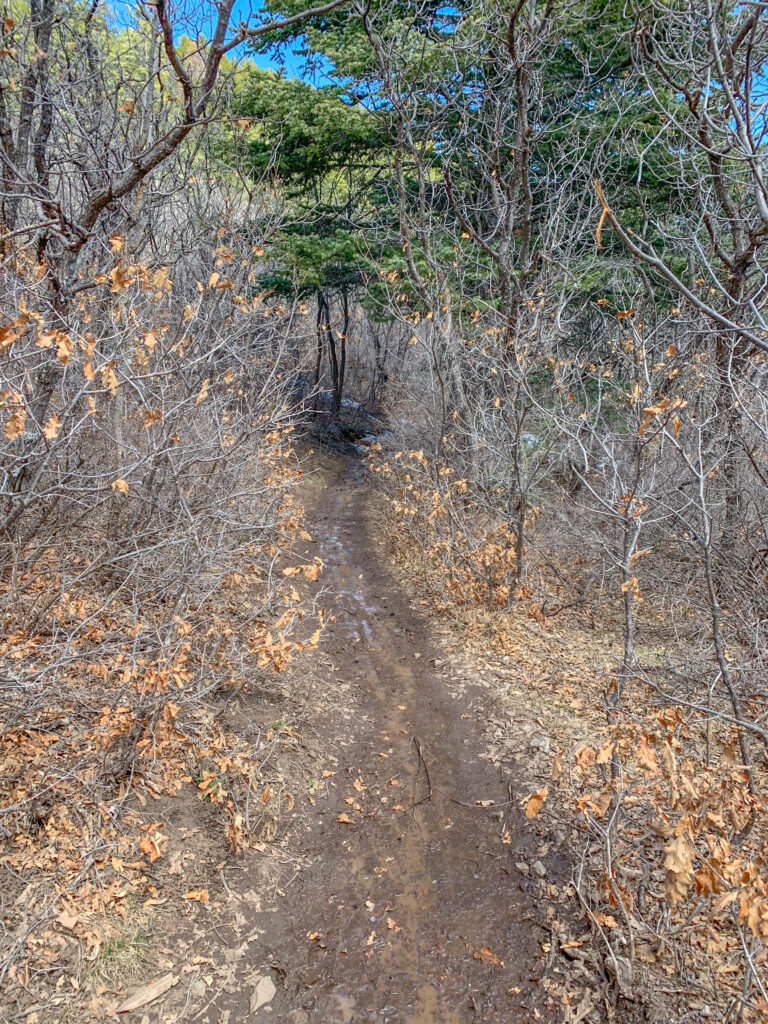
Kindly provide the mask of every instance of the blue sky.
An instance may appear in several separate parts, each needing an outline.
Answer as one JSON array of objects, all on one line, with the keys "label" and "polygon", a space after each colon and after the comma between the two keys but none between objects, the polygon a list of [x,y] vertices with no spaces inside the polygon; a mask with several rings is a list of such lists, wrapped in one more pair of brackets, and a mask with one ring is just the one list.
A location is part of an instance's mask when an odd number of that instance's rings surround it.
[{"label": "blue sky", "polygon": [[[264,5],[260,0],[236,0],[233,15],[233,23],[247,19],[250,11],[252,21]],[[282,65],[285,69],[286,77],[303,77],[304,59],[293,54],[291,49],[287,48],[283,55]],[[258,66],[266,68],[276,68],[280,66],[280,62],[267,55],[258,55],[252,55],[254,61]]]},{"label": "blue sky", "polygon": [[[212,0],[173,0],[172,7],[173,17],[178,27],[177,36],[186,35],[193,39],[201,30],[207,36],[211,35],[215,14],[215,7]],[[305,59],[293,53],[291,47],[287,47],[282,54],[282,60],[276,59],[268,55],[250,55],[259,67],[276,69],[283,66],[287,77],[300,77],[315,80],[311,74],[305,73]],[[254,23],[263,7],[263,0],[236,0],[232,22],[233,26],[239,22],[249,20]],[[133,0],[112,0],[110,5],[115,14],[118,24],[129,24],[132,20],[132,12],[135,6]],[[244,57],[248,52],[244,46],[241,50],[233,51],[232,57],[237,53]],[[300,49],[298,43],[295,48]]]}]

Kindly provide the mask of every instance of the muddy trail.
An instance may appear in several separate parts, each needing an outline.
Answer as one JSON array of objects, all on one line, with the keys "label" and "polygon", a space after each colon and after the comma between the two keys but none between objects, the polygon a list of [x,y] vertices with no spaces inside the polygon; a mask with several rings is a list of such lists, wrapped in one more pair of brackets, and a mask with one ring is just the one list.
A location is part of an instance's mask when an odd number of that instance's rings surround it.
[{"label": "muddy trail", "polygon": [[249,990],[222,992],[195,1021],[276,1020],[295,1024],[383,1024],[463,1024],[476,1021],[552,1020],[538,978],[544,967],[542,944],[548,940],[541,877],[521,875],[514,863],[526,858],[546,880],[563,878],[565,865],[537,858],[535,837],[524,826],[519,800],[527,791],[483,759],[482,721],[467,713],[473,697],[473,680],[457,678],[392,574],[372,534],[371,497],[359,459],[339,456],[329,458],[307,518],[313,541],[308,554],[322,558],[330,621],[324,641],[332,669],[320,688],[344,692],[343,708],[321,715],[314,728],[337,762],[334,774],[327,773],[327,795],[310,805],[305,834],[295,834],[312,865],[292,882],[257,943],[248,949],[248,961],[274,978],[276,994],[254,1014]]}]

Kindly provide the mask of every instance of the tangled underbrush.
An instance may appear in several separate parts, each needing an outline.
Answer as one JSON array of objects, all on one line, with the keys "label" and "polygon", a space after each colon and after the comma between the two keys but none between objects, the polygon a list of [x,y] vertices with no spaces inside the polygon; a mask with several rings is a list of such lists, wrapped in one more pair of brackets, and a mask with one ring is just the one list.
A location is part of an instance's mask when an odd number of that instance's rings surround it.
[{"label": "tangled underbrush", "polygon": [[322,565],[294,558],[295,542],[309,540],[293,490],[302,470],[291,442],[296,414],[293,369],[283,363],[292,310],[271,305],[255,288],[251,244],[232,224],[217,231],[218,245],[180,245],[176,263],[146,262],[138,255],[146,240],[112,234],[107,259],[97,245],[77,273],[80,295],[64,316],[51,285],[52,268],[22,250],[4,265],[0,368],[3,479],[0,497],[0,823],[3,928],[0,981],[32,992],[54,980],[73,936],[92,959],[110,938],[109,918],[118,920],[158,894],[146,868],[164,855],[169,839],[162,821],[146,821],[153,802],[189,790],[220,809],[220,832],[234,851],[274,839],[283,796],[270,790],[266,765],[286,729],[241,735],[226,726],[221,713],[228,695],[284,670],[298,650],[317,645],[321,624],[311,592]]},{"label": "tangled underbrush", "polygon": [[[620,714],[599,741],[562,752],[553,760],[553,784],[530,796],[526,813],[532,818],[549,805],[567,807],[585,840],[575,877],[582,904],[592,924],[600,933],[625,995],[633,995],[633,969],[680,978],[688,995],[688,1007],[720,1020],[763,1021],[767,1010],[765,975],[768,934],[768,880],[764,854],[768,833],[765,802],[766,778],[763,765],[749,772],[741,762],[737,731],[718,718],[714,707],[708,715],[676,706],[659,706],[655,712]],[[651,690],[636,681],[651,708],[656,703]]]},{"label": "tangled underbrush", "polygon": [[[749,765],[744,765],[742,741],[727,690],[719,685],[712,650],[682,651],[671,631],[663,636],[650,585],[645,603],[634,601],[655,642],[637,649],[630,673],[618,663],[602,678],[596,678],[582,627],[570,636],[571,652],[582,651],[586,684],[579,690],[580,715],[586,714],[595,738],[585,743],[565,740],[552,752],[551,782],[526,798],[525,814],[543,825],[569,826],[574,838],[574,886],[614,980],[616,993],[635,1000],[647,992],[681,985],[688,1009],[722,1021],[759,1021],[768,1013],[765,978],[768,949],[768,877],[764,853],[768,839],[765,758],[753,755],[764,738],[759,718],[747,741],[753,751]],[[560,679],[558,647],[546,644],[546,631],[555,628],[560,642],[569,640],[570,616],[549,620],[524,586],[515,587],[515,536],[508,525],[489,516],[468,493],[467,483],[448,467],[434,467],[420,451],[387,453],[374,444],[367,461],[393,513],[395,557],[430,589],[437,609],[460,619],[471,632],[526,664],[526,630],[515,628],[515,615],[537,622],[536,656],[541,678]],[[617,586],[614,605],[597,591],[581,612],[623,647],[620,603],[625,591]],[[728,657],[743,690],[744,706],[754,712],[761,681],[748,672],[749,656],[734,645]],[[571,703],[573,687],[563,686],[561,695],[546,693],[546,700]],[[547,602],[562,600],[554,578]]]},{"label": "tangled underbrush", "polygon": [[373,443],[368,458],[368,469],[381,484],[409,560],[417,553],[424,579],[433,591],[437,609],[446,612],[467,605],[498,609],[506,607],[518,589],[517,578],[518,555],[516,534],[511,524],[496,520],[468,490],[467,480],[460,477],[449,465],[429,460],[421,450],[383,454],[381,444]]}]

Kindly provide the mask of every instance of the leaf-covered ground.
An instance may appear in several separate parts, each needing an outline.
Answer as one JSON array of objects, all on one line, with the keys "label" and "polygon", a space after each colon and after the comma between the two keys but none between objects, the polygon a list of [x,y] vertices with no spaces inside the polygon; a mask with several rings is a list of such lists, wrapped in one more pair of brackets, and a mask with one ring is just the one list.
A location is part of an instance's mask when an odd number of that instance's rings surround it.
[{"label": "leaf-covered ground", "polygon": [[[459,1022],[471,1019],[501,1021],[520,1015],[543,1020],[558,1020],[542,978],[551,931],[546,908],[569,920],[568,860],[525,823],[518,781],[486,759],[488,721],[472,712],[488,695],[483,681],[448,656],[392,575],[376,539],[369,490],[359,463],[327,456],[309,486],[312,553],[323,559],[328,625],[321,651],[296,665],[291,686],[307,696],[307,707],[295,729],[295,761],[284,766],[297,800],[287,816],[289,830],[263,850],[227,857],[208,887],[209,902],[189,901],[185,925],[174,924],[163,944],[165,958],[142,981],[149,984],[174,971],[179,982],[152,1004],[149,1020],[241,1021],[251,1012],[290,1022],[366,1021]],[[514,863],[531,865],[524,875]]]},{"label": "leaf-covered ground", "polygon": [[555,625],[521,613],[501,644],[484,631],[482,614],[459,624],[436,618],[411,564],[391,557],[386,508],[372,491],[359,460],[314,452],[314,471],[303,484],[309,534],[298,553],[307,565],[321,564],[326,631],[319,648],[304,653],[270,685],[243,689],[231,699],[218,725],[229,733],[262,743],[260,807],[245,812],[259,827],[240,839],[236,815],[227,825],[209,791],[216,775],[134,809],[137,828],[156,845],[155,852],[116,866],[115,897],[125,909],[107,938],[94,947],[92,933],[106,934],[93,908],[65,900],[42,941],[65,952],[44,989],[39,971],[28,991],[39,1000],[7,1014],[12,1021],[140,1019],[144,1024],[276,1020],[297,1024],[391,1022],[400,1024],[530,1021],[658,1020],[677,996],[642,978],[643,950],[632,975],[623,956],[606,958],[601,936],[618,922],[596,906],[587,914],[576,889],[583,835],[556,777],[563,775],[563,750],[600,748],[603,725],[597,712],[597,680],[617,658],[614,631],[565,617]]}]

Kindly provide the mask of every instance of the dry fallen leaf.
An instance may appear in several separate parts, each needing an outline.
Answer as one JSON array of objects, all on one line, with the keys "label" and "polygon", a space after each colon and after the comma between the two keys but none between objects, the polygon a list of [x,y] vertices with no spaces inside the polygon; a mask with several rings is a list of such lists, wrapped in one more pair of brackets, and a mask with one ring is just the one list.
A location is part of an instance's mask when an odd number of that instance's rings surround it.
[{"label": "dry fallen leaf", "polygon": [[503,961],[495,954],[491,951],[489,947],[485,946],[480,949],[473,952],[473,959],[486,963],[492,964],[496,966],[503,966]]},{"label": "dry fallen leaf", "polygon": [[183,872],[184,853],[180,850],[176,850],[171,856],[169,866],[166,871],[170,875],[181,876]]},{"label": "dry fallen leaf", "polygon": [[353,825],[354,821],[345,813],[343,813],[338,816],[338,823]]},{"label": "dry fallen leaf", "polygon": [[242,813],[238,813],[234,817],[228,824],[227,829],[227,834],[231,847],[235,853],[241,852],[244,836],[243,821],[243,817]]},{"label": "dry fallen leaf", "polygon": [[73,930],[78,921],[78,918],[76,914],[72,914],[65,910],[64,910],[56,917],[56,921],[64,928],[68,930]]},{"label": "dry fallen leaf", "polygon": [[548,786],[541,789],[527,798],[525,814],[527,819],[532,819],[537,816],[548,796]]},{"label": "dry fallen leaf", "polygon": [[184,898],[188,900],[209,903],[209,891],[206,889],[193,889],[195,890],[190,890],[186,893]]},{"label": "dry fallen leaf", "polygon": [[4,428],[5,437],[9,440],[14,440],[23,435],[25,431],[26,413],[26,409],[17,409],[9,418],[6,422]]},{"label": "dry fallen leaf", "polygon": [[617,921],[613,916],[602,912],[596,912],[594,915],[596,922],[602,926],[611,928],[617,926]]},{"label": "dry fallen leaf", "polygon": [[686,896],[694,877],[693,866],[693,859],[695,851],[689,839],[687,831],[684,830],[667,844],[665,861],[666,879],[666,895],[668,903],[673,906],[682,901]]},{"label": "dry fallen leaf", "polygon": [[48,419],[44,429],[44,435],[46,439],[51,440],[55,439],[62,424],[58,416],[54,415]]},{"label": "dry fallen leaf", "polygon": [[144,836],[140,844],[140,849],[149,859],[151,864],[164,854],[168,843],[168,837],[155,829]]}]

